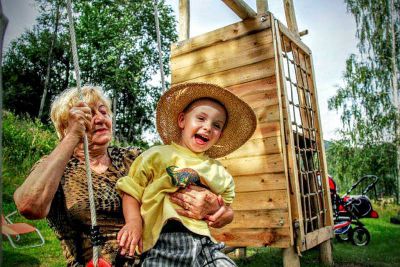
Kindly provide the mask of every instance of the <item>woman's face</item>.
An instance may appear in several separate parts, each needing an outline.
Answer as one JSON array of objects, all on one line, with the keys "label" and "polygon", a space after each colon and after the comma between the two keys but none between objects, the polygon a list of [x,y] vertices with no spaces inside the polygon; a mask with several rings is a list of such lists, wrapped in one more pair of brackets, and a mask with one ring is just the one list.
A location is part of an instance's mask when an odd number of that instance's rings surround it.
[{"label": "woman's face", "polygon": [[90,106],[92,110],[91,131],[90,137],[92,145],[107,145],[111,141],[112,137],[112,122],[111,117],[106,106],[101,102],[95,104]]}]

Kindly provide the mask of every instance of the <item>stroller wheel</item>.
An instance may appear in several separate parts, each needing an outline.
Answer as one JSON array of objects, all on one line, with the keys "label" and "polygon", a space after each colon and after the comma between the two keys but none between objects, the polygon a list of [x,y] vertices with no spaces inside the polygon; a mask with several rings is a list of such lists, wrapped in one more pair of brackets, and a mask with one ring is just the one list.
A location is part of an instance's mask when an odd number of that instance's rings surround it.
[{"label": "stroller wheel", "polygon": [[368,244],[370,240],[370,234],[367,229],[361,226],[357,226],[359,227],[354,228],[351,236],[352,242],[354,245],[359,246],[364,246]]},{"label": "stroller wheel", "polygon": [[346,242],[350,240],[351,240],[352,235],[353,231],[354,230],[350,227],[345,233],[339,234],[335,234],[335,237],[338,242]]}]

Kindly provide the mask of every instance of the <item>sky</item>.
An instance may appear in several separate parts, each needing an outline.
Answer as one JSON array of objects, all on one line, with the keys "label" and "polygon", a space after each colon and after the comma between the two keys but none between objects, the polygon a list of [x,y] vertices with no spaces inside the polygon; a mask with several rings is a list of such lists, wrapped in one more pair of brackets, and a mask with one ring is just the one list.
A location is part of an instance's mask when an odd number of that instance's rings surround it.
[{"label": "sky", "polygon": [[[356,25],[353,17],[347,11],[343,0],[293,0],[294,4],[299,31],[308,30],[309,34],[302,37],[302,41],[312,50],[317,90],[324,140],[338,139],[335,129],[340,128],[340,115],[335,111],[328,111],[327,102],[330,97],[334,96],[338,85],[343,84],[342,77],[345,67],[345,62],[351,53],[357,53]],[[190,38],[231,24],[240,21],[239,17],[235,14],[221,0],[191,0],[190,31]],[[1,0],[3,10],[9,20],[6,32],[4,45],[5,49],[10,41],[18,37],[24,30],[32,27],[38,12],[35,8],[32,0]],[[269,9],[277,19],[286,24],[283,5],[283,0],[268,0]],[[176,15],[178,8],[179,0],[166,0],[167,4],[171,5]],[[256,10],[256,0],[245,0],[246,3]]]}]

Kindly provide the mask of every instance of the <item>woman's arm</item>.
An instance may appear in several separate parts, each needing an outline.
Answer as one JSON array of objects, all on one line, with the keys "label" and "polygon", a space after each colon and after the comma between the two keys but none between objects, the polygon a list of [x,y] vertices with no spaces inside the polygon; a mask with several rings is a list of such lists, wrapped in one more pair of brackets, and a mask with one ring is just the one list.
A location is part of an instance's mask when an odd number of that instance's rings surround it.
[{"label": "woman's arm", "polygon": [[51,204],[67,164],[73,153],[75,148],[81,140],[86,128],[90,129],[91,110],[85,103],[79,103],[76,107],[70,108],[68,126],[66,130],[67,134],[52,152],[52,153],[36,166],[23,183],[14,193],[14,200],[19,211],[22,215],[29,219],[40,219],[46,217],[50,209]]},{"label": "woman's arm", "polygon": [[202,187],[194,186],[189,186],[188,188],[180,190],[170,195],[170,200],[174,203],[178,205],[184,209],[182,210],[177,210],[178,214],[188,217],[201,220],[204,219],[207,221],[210,227],[219,228],[224,226],[230,223],[233,219],[233,211],[230,207],[225,205],[221,197],[216,195],[210,191]]}]

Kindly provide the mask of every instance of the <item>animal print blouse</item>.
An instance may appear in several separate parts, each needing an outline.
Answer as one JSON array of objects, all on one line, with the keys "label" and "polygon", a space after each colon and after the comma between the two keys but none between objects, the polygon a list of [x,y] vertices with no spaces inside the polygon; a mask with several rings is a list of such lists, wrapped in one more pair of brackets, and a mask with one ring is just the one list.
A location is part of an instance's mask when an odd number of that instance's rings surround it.
[{"label": "animal print blouse", "polygon": [[[55,233],[61,244],[63,253],[67,260],[67,266],[84,266],[92,257],[92,245],[90,240],[89,229],[91,223],[85,164],[73,156],[68,163],[65,170],[58,189],[52,203],[50,211],[47,217],[48,223]],[[111,166],[102,175],[92,171],[93,188],[94,192],[97,220],[103,242],[101,248],[101,255],[107,262],[112,263],[113,266],[126,265],[126,259],[119,257],[117,252],[119,247],[116,239],[119,229],[123,226],[124,222],[122,210],[122,201],[115,189],[115,184],[119,178],[128,174],[131,165],[133,161],[141,152],[138,148],[127,148],[109,147],[108,152],[112,162]]]}]

